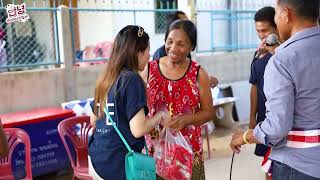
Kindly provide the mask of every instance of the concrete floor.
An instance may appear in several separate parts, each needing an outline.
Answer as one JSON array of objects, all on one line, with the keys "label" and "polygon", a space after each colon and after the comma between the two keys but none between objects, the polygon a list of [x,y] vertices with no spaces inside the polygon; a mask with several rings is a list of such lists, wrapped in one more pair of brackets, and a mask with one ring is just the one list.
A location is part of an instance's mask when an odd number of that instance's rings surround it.
[{"label": "concrete floor", "polygon": [[[231,162],[232,152],[229,147],[230,139],[231,141],[232,130],[220,127],[217,127],[214,131],[210,136],[211,154],[211,158],[205,160],[205,164],[206,180],[229,180],[230,166]],[[246,145],[242,150],[242,151],[239,155],[235,155],[233,167],[232,180],[264,180],[265,176],[260,167],[262,159],[258,157],[253,154],[254,149],[255,145]],[[72,180],[72,171],[67,171],[63,174],[56,175],[56,173],[45,176],[35,178],[35,180]],[[208,156],[207,149],[207,144],[204,138],[204,156],[207,157]],[[240,130],[241,129],[245,129],[246,125],[238,126]]]},{"label": "concrete floor", "polygon": [[[229,180],[232,152],[229,147],[230,139],[231,141],[232,130],[224,128],[217,127],[211,135],[210,137],[211,153],[211,159],[206,159],[205,164],[206,180]],[[265,176],[263,172],[260,167],[261,162],[262,158],[258,157],[253,154],[255,145],[247,145],[242,147],[242,151],[240,154],[236,154],[234,158],[232,177],[232,180],[264,180]],[[205,157],[207,157],[207,144],[204,140],[204,149]]]}]

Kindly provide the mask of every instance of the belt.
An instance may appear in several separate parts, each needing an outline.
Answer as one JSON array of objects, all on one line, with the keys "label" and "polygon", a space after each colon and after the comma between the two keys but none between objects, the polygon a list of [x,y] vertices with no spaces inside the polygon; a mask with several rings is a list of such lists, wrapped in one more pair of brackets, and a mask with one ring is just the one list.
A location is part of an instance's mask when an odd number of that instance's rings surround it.
[{"label": "belt", "polygon": [[[288,147],[295,148],[309,148],[313,147],[320,146],[320,129],[316,129],[318,130],[293,130],[288,133],[286,146]],[[269,156],[271,152],[271,148],[270,147],[265,155],[261,165],[262,170],[268,174],[270,177],[272,173],[272,165],[273,163],[271,159],[269,159]]]}]

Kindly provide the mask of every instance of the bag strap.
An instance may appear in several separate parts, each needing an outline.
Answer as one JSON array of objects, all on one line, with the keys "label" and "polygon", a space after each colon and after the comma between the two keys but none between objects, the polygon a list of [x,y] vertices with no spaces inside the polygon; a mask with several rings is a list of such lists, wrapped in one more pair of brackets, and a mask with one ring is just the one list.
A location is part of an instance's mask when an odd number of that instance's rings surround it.
[{"label": "bag strap", "polygon": [[[118,134],[125,145],[129,152],[134,152],[130,147],[126,140],[125,139],[120,131],[117,127],[115,123],[112,119],[109,113],[109,112],[105,106],[104,111],[109,119],[111,121],[112,125]],[[146,144],[145,142],[146,155],[148,155],[148,149],[146,145]]]}]

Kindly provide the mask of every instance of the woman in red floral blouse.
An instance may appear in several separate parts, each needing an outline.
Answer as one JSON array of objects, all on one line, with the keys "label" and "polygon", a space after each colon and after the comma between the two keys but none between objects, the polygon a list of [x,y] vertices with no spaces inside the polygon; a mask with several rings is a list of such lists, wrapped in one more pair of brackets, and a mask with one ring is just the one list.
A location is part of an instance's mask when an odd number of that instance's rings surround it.
[{"label": "woman in red floral blouse", "polygon": [[[169,29],[166,34],[165,48],[167,56],[161,58],[157,60],[149,62],[142,75],[147,83],[148,102],[149,114],[151,116],[162,110],[168,110],[172,117],[172,122],[170,122],[169,127],[180,131],[192,148],[193,152],[193,166],[192,179],[205,179],[203,152],[202,150],[201,125],[212,119],[214,112],[210,87],[209,77],[206,71],[195,62],[186,56],[195,49],[197,40],[197,34],[195,25],[190,20],[177,20],[171,24]],[[147,144],[151,154],[155,151],[153,142],[158,139],[162,126],[153,130],[150,134],[146,135]]]}]

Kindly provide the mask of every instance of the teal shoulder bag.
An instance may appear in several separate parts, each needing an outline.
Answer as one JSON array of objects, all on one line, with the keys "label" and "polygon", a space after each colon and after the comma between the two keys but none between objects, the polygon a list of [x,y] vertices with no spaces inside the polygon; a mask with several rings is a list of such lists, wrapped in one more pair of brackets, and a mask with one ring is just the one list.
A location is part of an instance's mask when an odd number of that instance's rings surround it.
[{"label": "teal shoulder bag", "polygon": [[132,150],[123,136],[113,121],[107,109],[105,108],[104,110],[107,116],[111,122],[114,128],[122,140],[129,152],[126,154],[125,159],[125,167],[126,179],[129,180],[156,180],[156,166],[155,161],[152,156],[148,156],[148,150],[145,143],[146,154],[139,153]]}]

